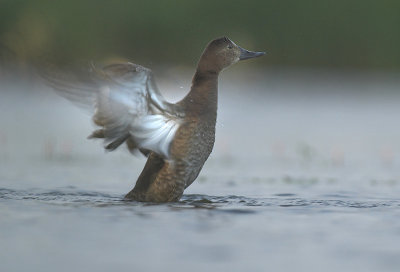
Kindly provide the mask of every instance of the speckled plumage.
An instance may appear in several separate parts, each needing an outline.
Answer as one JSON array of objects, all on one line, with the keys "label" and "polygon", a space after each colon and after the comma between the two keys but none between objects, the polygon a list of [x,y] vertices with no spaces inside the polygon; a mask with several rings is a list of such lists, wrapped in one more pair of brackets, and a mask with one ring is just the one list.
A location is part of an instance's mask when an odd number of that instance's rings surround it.
[{"label": "speckled plumage", "polygon": [[51,86],[60,91],[62,95],[75,102],[81,96],[87,101],[94,101],[96,110],[93,120],[101,128],[92,133],[91,138],[104,138],[105,148],[112,151],[125,142],[132,153],[138,150],[148,156],[148,160],[133,189],[124,198],[138,201],[155,202],[169,202],[179,200],[185,189],[196,179],[214,147],[218,96],[218,76],[222,70],[240,60],[262,56],[264,52],[252,52],[241,48],[225,37],[212,40],[205,49],[199,60],[190,91],[180,102],[173,104],[166,102],[159,92],[154,81],[150,70],[132,63],[110,65],[100,70],[94,69],[96,78],[91,85],[67,81],[63,79],[51,77],[48,80]]},{"label": "speckled plumage", "polygon": [[[222,38],[211,42],[205,50],[200,60],[195,74],[193,78],[191,90],[187,96],[177,104],[185,113],[184,121],[180,126],[171,145],[171,161],[163,161],[161,157],[153,153],[150,156],[133,190],[126,195],[126,198],[141,201],[164,202],[177,201],[182,195],[185,188],[192,184],[199,174],[205,162],[211,153],[215,142],[215,130],[217,113],[218,91],[218,78],[219,72],[226,67],[236,62],[240,59],[240,48],[236,47],[238,50],[226,58],[218,59],[214,57],[218,50],[230,43],[230,39]],[[257,53],[257,56],[264,54]]]}]

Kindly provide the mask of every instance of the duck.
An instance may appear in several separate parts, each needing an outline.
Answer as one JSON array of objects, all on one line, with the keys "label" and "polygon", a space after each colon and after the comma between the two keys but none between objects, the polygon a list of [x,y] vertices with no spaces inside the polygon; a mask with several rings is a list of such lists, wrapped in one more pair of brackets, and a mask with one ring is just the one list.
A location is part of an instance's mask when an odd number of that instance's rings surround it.
[{"label": "duck", "polygon": [[140,65],[128,62],[110,64],[101,68],[92,65],[90,69],[90,80],[67,80],[63,78],[51,76],[46,76],[46,82],[63,96],[72,101],[88,105],[94,108],[93,121],[98,128],[87,138],[94,139],[103,139],[106,151],[112,151],[125,144],[129,151],[134,154],[141,153],[147,157],[147,161],[132,190],[124,196],[126,200],[160,203],[179,201],[185,189],[195,181],[212,151],[214,146],[217,115],[218,97],[218,77],[223,70],[240,61],[263,56],[266,52],[255,52],[244,49],[226,37],[220,37],[209,42],[202,53],[192,80],[192,84],[189,92],[183,99],[176,103],[170,103],[164,99],[156,84],[152,71]]}]

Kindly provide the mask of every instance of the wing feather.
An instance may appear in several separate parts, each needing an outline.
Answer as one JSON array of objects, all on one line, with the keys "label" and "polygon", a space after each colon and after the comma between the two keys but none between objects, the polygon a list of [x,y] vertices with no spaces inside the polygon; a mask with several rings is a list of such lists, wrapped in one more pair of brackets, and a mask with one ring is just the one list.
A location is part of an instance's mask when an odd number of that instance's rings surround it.
[{"label": "wing feather", "polygon": [[47,73],[43,76],[48,84],[66,98],[79,105],[84,105],[94,108],[93,122],[101,128],[92,133],[88,138],[104,138],[105,149],[112,151],[125,142],[132,153],[139,150],[147,154],[149,149],[165,158],[169,158],[169,149],[174,136],[182,121],[183,111],[176,105],[167,102],[160,93],[155,83],[151,70],[133,63],[110,64],[99,70],[92,64],[89,75],[83,79],[77,76],[67,76],[63,74]]}]

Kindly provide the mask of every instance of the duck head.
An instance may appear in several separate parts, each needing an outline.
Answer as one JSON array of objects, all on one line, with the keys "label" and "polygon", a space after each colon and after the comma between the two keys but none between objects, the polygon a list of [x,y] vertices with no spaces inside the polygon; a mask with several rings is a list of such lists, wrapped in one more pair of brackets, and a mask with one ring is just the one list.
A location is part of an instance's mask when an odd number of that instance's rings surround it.
[{"label": "duck head", "polygon": [[224,69],[237,62],[243,60],[258,57],[265,55],[265,52],[254,52],[244,49],[237,45],[227,37],[222,37],[214,40],[209,43],[205,49],[199,61],[198,70],[205,72],[218,73]]}]

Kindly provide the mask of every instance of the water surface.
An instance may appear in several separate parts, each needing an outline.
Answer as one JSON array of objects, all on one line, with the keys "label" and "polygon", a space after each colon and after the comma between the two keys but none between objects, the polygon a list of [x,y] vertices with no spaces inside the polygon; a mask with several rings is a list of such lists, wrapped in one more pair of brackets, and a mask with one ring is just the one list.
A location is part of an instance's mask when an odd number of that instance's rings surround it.
[{"label": "water surface", "polygon": [[[163,204],[145,203],[124,200],[123,196],[131,189],[144,164],[145,159],[133,157],[125,150],[105,154],[99,142],[85,140],[92,130],[90,117],[47,90],[37,82],[2,82],[0,97],[0,145],[0,271],[7,271],[161,271],[218,271],[400,271],[400,128],[397,123],[400,112],[400,84],[395,76],[371,74],[325,74],[267,71],[262,75],[228,76],[222,79],[216,144],[213,152],[196,182],[190,186],[179,202]],[[171,100],[177,100],[190,83],[181,79],[174,81],[161,81],[161,88]]]}]

